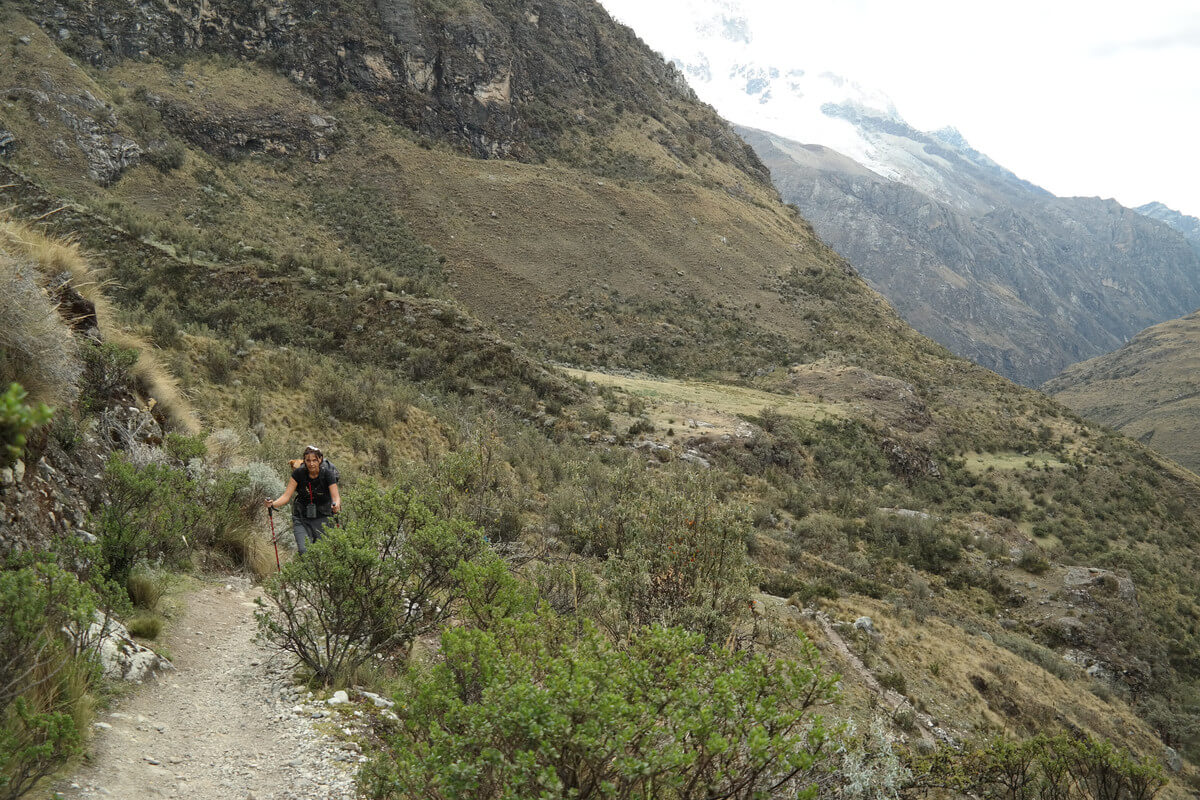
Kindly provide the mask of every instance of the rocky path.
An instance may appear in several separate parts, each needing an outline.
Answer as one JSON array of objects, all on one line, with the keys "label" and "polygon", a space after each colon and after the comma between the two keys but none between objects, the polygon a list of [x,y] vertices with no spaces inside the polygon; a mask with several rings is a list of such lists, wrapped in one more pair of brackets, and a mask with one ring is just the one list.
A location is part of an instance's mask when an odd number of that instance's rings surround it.
[{"label": "rocky path", "polygon": [[244,580],[205,585],[188,597],[186,611],[172,626],[167,644],[176,668],[99,715],[91,757],[73,778],[56,787],[64,798],[188,798],[192,800],[330,800],[354,797],[353,777],[361,757],[355,744],[337,739],[336,711],[294,688],[283,664],[272,662],[271,653],[255,640],[254,597],[258,594]]}]

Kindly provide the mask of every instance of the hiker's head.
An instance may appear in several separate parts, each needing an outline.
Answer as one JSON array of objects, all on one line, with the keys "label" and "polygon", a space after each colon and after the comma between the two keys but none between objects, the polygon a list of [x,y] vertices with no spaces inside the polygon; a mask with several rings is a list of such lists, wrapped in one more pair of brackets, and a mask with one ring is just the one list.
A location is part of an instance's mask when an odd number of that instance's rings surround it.
[{"label": "hiker's head", "polygon": [[320,465],[323,458],[323,454],[319,447],[312,445],[308,445],[303,452],[303,458],[306,465],[311,469]]}]

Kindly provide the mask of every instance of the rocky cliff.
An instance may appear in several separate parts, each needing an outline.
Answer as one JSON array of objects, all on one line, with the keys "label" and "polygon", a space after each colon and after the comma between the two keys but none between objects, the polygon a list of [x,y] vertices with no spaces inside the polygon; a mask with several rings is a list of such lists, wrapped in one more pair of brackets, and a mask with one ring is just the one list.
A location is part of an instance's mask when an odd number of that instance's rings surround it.
[{"label": "rocky cliff", "polygon": [[624,27],[614,23],[599,5],[581,0],[549,3],[519,0],[483,3],[478,0],[342,0],[333,4],[304,0],[279,3],[262,0],[191,0],[177,4],[159,0],[132,5],[120,2],[20,2],[50,35],[76,56],[99,68],[123,59],[153,59],[207,53],[268,62],[296,83],[328,98],[360,91],[372,104],[406,126],[433,137],[455,141],[478,156],[538,159],[559,152],[557,138],[566,126],[608,126],[615,109],[658,117],[675,104],[687,104],[690,113],[686,124],[673,132],[680,150],[702,137],[715,155],[763,183],[769,178],[753,153],[712,110],[701,107],[681,76]]},{"label": "rocky cliff", "polygon": [[824,147],[802,145],[765,132],[743,129],[742,133],[768,165],[785,200],[795,203],[825,240],[852,263],[874,287],[889,298],[909,323],[957,353],[1026,385],[1038,385],[1074,362],[1113,350],[1145,326],[1193,311],[1200,302],[1200,259],[1178,232],[1112,201],[1093,198],[1057,198],[1016,178],[969,148],[959,137],[919,133],[897,121],[833,110],[911,157],[913,173],[924,180],[889,180]]}]

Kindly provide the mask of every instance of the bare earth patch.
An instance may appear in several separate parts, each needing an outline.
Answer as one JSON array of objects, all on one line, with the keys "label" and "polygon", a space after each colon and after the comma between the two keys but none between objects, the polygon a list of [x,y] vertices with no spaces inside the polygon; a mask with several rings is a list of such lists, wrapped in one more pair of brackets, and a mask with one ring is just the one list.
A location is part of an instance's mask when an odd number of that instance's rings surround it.
[{"label": "bare earth patch", "polygon": [[354,796],[353,776],[360,757],[317,728],[331,721],[319,701],[309,701],[291,684],[289,670],[271,660],[271,652],[255,640],[254,599],[257,593],[243,578],[203,586],[188,597],[186,612],[173,626],[167,645],[177,668],[120,702],[118,707],[100,715],[91,757],[73,778],[56,787],[63,798],[189,798],[193,800],[285,800],[350,798]]}]

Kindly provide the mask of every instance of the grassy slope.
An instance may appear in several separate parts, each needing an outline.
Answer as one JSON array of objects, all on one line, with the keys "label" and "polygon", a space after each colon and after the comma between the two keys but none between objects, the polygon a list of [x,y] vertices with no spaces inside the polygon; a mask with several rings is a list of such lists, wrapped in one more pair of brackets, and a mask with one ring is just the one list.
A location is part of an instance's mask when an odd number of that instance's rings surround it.
[{"label": "grassy slope", "polygon": [[[901,611],[916,596],[913,580],[924,575],[953,637],[916,626],[874,657],[911,675],[921,699],[965,731],[1035,727],[1043,668],[976,641],[973,632],[998,631],[997,614],[1013,620],[1020,639],[1042,638],[1036,597],[1014,604],[1008,590],[1029,581],[995,542],[1017,536],[1057,562],[1103,564],[1135,572],[1149,642],[1117,641],[1110,656],[1154,659],[1158,695],[1189,699],[1197,675],[1193,544],[1197,482],[1123,440],[1100,434],[1045,398],[952,357],[912,331],[766,190],[717,159],[682,162],[651,139],[659,121],[623,116],[603,146],[572,130],[577,157],[537,165],[477,160],[420,139],[378,114],[354,93],[332,105],[319,103],[279,76],[248,64],[209,58],[177,66],[128,62],[94,74],[75,66],[31,24],[10,14],[2,29],[31,37],[31,46],[2,43],[0,69],[6,84],[78,87],[113,104],[119,129],[134,138],[175,137],[145,100],[147,93],[256,118],[306,108],[339,120],[336,152],[317,164],[301,156],[222,159],[189,145],[181,167],[164,172],[142,164],[105,189],[81,177],[81,160],[55,155],[55,138],[71,141],[70,129],[31,99],[10,100],[5,119],[22,144],[10,163],[34,181],[4,190],[27,216],[44,215],[60,196],[87,208],[52,214],[47,221],[79,234],[108,269],[126,324],[160,340],[211,427],[268,423],[268,443],[283,453],[289,444],[317,436],[347,453],[345,463],[387,473],[385,461],[424,458],[455,445],[455,423],[437,410],[409,410],[421,390],[486,395],[524,415],[567,407],[553,429],[569,439],[578,429],[580,391],[526,353],[579,364],[648,368],[685,377],[747,375],[758,395],[708,382],[699,401],[676,388],[652,388],[665,399],[721,414],[734,431],[745,416],[767,427],[749,441],[662,430],[689,409],[663,406],[648,413],[659,439],[702,448],[745,497],[773,511],[756,546],[766,575],[778,591],[832,584],[843,608],[884,615],[877,598],[893,597]],[[918,636],[965,642],[1010,670],[1008,680],[1033,689],[1008,704],[960,689],[972,663],[948,664],[944,679],[929,672],[929,655],[912,643]],[[958,542],[952,564],[925,560],[875,507],[926,508],[942,521],[913,535]],[[1087,679],[1071,675],[1055,686],[1072,722],[1114,736],[1113,712],[1095,711]],[[938,474],[908,474],[882,454],[891,439],[939,464]],[[530,516],[542,515],[555,478],[531,478]],[[316,414],[310,398],[330,386],[367,407],[341,407],[330,397]],[[645,412],[610,390],[598,403],[634,411],[617,428]],[[770,393],[795,421],[767,421]],[[528,444],[503,426],[511,454]],[[1120,613],[1094,610],[1099,630]],[[1045,589],[1047,602],[1061,600],[1060,586]],[[489,329],[526,344],[514,349]]]},{"label": "grassy slope", "polygon": [[1044,386],[1045,390],[1057,399],[1097,422],[1114,427],[1193,470],[1200,469],[1198,420],[1200,416],[1200,397],[1196,377],[1200,362],[1196,345],[1200,338],[1200,316],[1194,314],[1146,329],[1117,351],[1073,366]]}]

